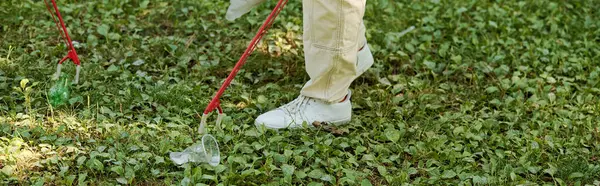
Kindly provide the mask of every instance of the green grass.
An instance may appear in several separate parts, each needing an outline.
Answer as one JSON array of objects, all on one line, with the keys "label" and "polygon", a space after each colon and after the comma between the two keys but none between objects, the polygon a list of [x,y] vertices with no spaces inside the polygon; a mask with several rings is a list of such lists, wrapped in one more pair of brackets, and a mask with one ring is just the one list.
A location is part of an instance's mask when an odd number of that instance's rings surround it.
[{"label": "green grass", "polygon": [[[301,1],[291,1],[259,47],[221,99],[227,116],[222,126],[209,125],[208,131],[218,139],[222,155],[220,166],[196,165],[176,166],[169,161],[168,153],[181,150],[200,138],[196,131],[201,113],[276,2],[270,1],[236,22],[228,22],[224,18],[228,2],[196,0],[168,1],[111,0],[99,1],[58,1],[82,60],[83,72],[79,85],[71,88],[71,99],[66,107],[51,108],[46,98],[56,63],[66,53],[53,22],[42,2],[5,0],[0,3],[0,185],[108,185],[121,184],[144,185],[338,185],[596,185],[600,185],[600,10],[600,3],[593,0],[563,1],[534,0],[528,1],[480,1],[458,0],[405,1],[369,0],[365,18],[369,41],[376,59],[374,67],[353,84],[354,119],[351,123],[340,128],[347,134],[336,136],[324,130],[259,131],[253,125],[253,118],[295,98],[308,77],[304,70],[301,36],[302,20]],[[69,61],[62,71],[74,76],[74,66]],[[35,85],[25,92],[20,83],[23,79],[28,79],[27,87]],[[411,26],[417,29],[402,36],[398,34]]]}]

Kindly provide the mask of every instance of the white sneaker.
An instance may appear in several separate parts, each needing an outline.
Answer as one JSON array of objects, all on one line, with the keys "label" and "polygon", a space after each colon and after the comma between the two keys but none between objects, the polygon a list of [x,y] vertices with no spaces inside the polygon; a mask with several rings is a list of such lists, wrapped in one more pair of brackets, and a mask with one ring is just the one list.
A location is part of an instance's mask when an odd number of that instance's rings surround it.
[{"label": "white sneaker", "polygon": [[[291,102],[276,109],[261,115],[255,120],[255,125],[274,129],[291,128],[300,128],[306,121],[308,126],[312,126],[313,121],[330,123],[335,125],[344,124],[350,121],[352,113],[351,96],[350,90],[348,94],[343,102],[330,104],[319,100],[300,95],[300,96]],[[358,54],[358,59],[357,66],[359,75],[363,73],[374,64],[374,59],[367,43],[362,50]]]},{"label": "white sneaker", "polygon": [[365,45],[362,50],[358,53],[357,67],[359,74],[359,75],[363,73],[369,69],[373,64],[374,62],[374,58],[368,44],[365,44]]},{"label": "white sneaker", "polygon": [[319,100],[301,95],[291,102],[276,109],[261,115],[255,120],[255,125],[273,129],[294,128],[302,128],[305,121],[308,126],[312,126],[313,122],[324,122],[336,125],[344,124],[350,121],[352,112],[352,106],[350,101],[351,93],[349,93],[344,101],[332,104]]}]

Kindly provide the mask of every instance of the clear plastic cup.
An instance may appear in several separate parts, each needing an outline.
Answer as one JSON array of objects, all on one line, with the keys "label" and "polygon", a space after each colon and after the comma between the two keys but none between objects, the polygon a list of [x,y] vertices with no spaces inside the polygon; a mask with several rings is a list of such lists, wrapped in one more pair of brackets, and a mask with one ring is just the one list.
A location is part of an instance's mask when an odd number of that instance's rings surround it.
[{"label": "clear plastic cup", "polygon": [[170,157],[173,162],[178,165],[184,164],[189,162],[194,163],[207,163],[212,166],[217,166],[220,161],[220,153],[217,141],[212,135],[206,134],[201,138],[201,143],[197,143],[187,148],[182,152],[171,152]]}]

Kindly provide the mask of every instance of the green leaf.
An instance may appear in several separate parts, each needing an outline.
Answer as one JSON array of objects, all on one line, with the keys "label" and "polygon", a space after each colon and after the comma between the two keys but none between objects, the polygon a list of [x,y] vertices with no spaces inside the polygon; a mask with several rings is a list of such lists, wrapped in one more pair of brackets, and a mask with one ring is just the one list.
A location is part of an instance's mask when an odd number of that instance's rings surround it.
[{"label": "green leaf", "polygon": [[456,56],[452,56],[451,59],[453,61],[456,63],[461,63],[462,61],[462,56],[460,55],[454,55]]},{"label": "green leaf", "polygon": [[450,44],[449,43],[445,43],[443,44],[442,44],[438,52],[439,53],[441,57],[445,57],[449,48]]},{"label": "green leaf", "polygon": [[125,169],[125,178],[129,179],[130,180],[134,178],[135,176],[135,172],[132,167],[127,166]]},{"label": "green leaf", "polygon": [[408,169],[407,172],[409,175],[413,175],[418,173],[418,170],[413,167],[412,167]]},{"label": "green leaf", "polygon": [[121,39],[121,35],[120,35],[116,33],[109,33],[108,36],[109,39],[112,40],[119,40]]},{"label": "green leaf", "polygon": [[460,8],[456,10],[457,15],[458,14],[461,14],[467,11],[468,11],[468,9],[464,7],[460,7]]},{"label": "green leaf", "polygon": [[14,166],[8,165],[4,166],[1,170],[0,168],[0,173],[5,174],[3,175],[11,176],[13,174],[14,170]]},{"label": "green leaf", "polygon": [[102,112],[100,113],[108,114],[112,114],[113,113],[112,110],[111,110],[107,107],[102,106],[100,111]]},{"label": "green leaf", "polygon": [[447,179],[455,177],[457,174],[452,170],[445,170],[444,172],[443,170],[442,177],[443,178]]},{"label": "green leaf", "polygon": [[558,170],[556,167],[550,164],[548,169],[545,169],[544,172],[552,176],[554,176]]},{"label": "green leaf", "polygon": [[473,176],[473,179],[472,177],[474,184],[487,184],[487,178],[485,177],[477,176]]},{"label": "green leaf", "polygon": [[72,185],[74,181],[77,177],[76,175],[68,175],[70,176],[66,176],[65,179],[66,185]]},{"label": "green leaf", "polygon": [[36,181],[38,182],[35,182],[34,186],[43,186],[45,182],[46,181],[42,178],[40,178]]},{"label": "green leaf", "polygon": [[145,0],[140,3],[140,8],[142,9],[146,9],[148,7],[149,1],[150,0]]},{"label": "green leaf", "polygon": [[115,66],[116,65],[112,65],[108,67],[107,70],[109,72],[114,72],[119,70],[119,67]]},{"label": "green leaf", "polygon": [[431,61],[426,60],[423,62],[426,67],[431,70],[435,70],[436,68],[437,63],[436,65],[436,63]]},{"label": "green leaf", "polygon": [[124,174],[124,170],[122,166],[114,166],[110,168],[110,171],[114,172],[119,175],[123,175]]},{"label": "green leaf", "polygon": [[98,38],[94,35],[91,35],[91,34],[87,36],[87,42],[91,44],[91,46],[95,46],[99,43],[96,42],[98,42]]},{"label": "green leaf", "polygon": [[275,162],[280,163],[284,163],[286,160],[286,156],[285,156],[281,154],[274,154],[273,157],[275,161]]},{"label": "green leaf", "polygon": [[116,178],[116,181],[121,184],[128,184],[128,183],[127,179],[126,179],[122,177],[118,177],[120,178]]},{"label": "green leaf", "polygon": [[261,135],[260,134],[257,130],[253,129],[249,129],[251,130],[247,130],[245,133],[245,136],[253,137],[257,137]]},{"label": "green leaf", "polygon": [[387,168],[383,166],[377,166],[377,169],[380,174],[384,176],[387,175]]},{"label": "green leaf", "polygon": [[268,98],[267,97],[263,95],[259,95],[257,98],[257,102],[261,104],[263,104],[267,102],[268,100]]},{"label": "green leaf", "polygon": [[101,161],[95,158],[88,160],[87,163],[87,167],[93,169],[101,171],[104,169],[104,166]]},{"label": "green leaf", "polygon": [[160,164],[165,162],[164,157],[160,156],[156,156],[155,159],[155,164]]},{"label": "green leaf", "polygon": [[498,91],[500,90],[495,86],[491,86],[487,88],[486,87],[486,92],[489,93],[499,92]]},{"label": "green leaf", "polygon": [[81,166],[86,160],[88,158],[85,156],[82,156],[78,157],[77,161],[77,165]]},{"label": "green leaf", "polygon": [[464,133],[465,130],[463,126],[459,126],[455,128],[454,127],[453,133],[454,135],[458,135]]},{"label": "green leaf", "polygon": [[139,59],[135,61],[132,63],[132,65],[137,66],[139,66],[145,63],[145,61],[141,59]]},{"label": "green leaf", "polygon": [[323,177],[324,173],[319,169],[315,169],[308,173],[308,177],[316,179],[321,179],[319,178]]},{"label": "green leaf", "polygon": [[502,105],[502,102],[498,99],[494,99],[490,101],[490,104],[496,105],[497,106]]},{"label": "green leaf", "polygon": [[356,147],[355,153],[357,154],[361,154],[361,153],[366,151],[367,149],[367,148],[363,146],[360,146]]},{"label": "green leaf", "polygon": [[493,21],[489,21],[489,23],[488,21],[489,25],[495,28],[499,28],[498,27],[497,23]]},{"label": "green leaf", "polygon": [[295,176],[296,174],[296,177],[300,179],[304,179],[307,175],[306,175],[305,171],[299,170],[301,171],[296,171]]},{"label": "green leaf", "polygon": [[325,184],[316,182],[311,182],[306,186],[322,186]]},{"label": "green leaf", "polygon": [[397,142],[399,139],[401,134],[399,133],[401,132],[395,129],[389,128],[384,131],[385,135],[387,138],[389,140],[393,142]]},{"label": "green leaf", "polygon": [[289,176],[293,175],[294,171],[295,171],[295,167],[287,164],[285,164],[281,166],[281,168],[283,172],[284,176]]},{"label": "green leaf", "polygon": [[363,179],[361,182],[361,186],[372,186],[372,183],[367,179]]},{"label": "green leaf", "polygon": [[73,97],[69,99],[69,104],[73,105],[75,103],[84,101],[82,100],[84,99],[80,96],[75,96],[77,97]]},{"label": "green leaf", "polygon": [[558,81],[553,77],[548,77],[547,80],[547,82],[551,84],[554,84]]},{"label": "green leaf", "polygon": [[29,81],[29,79],[23,79],[20,81],[20,85],[22,89],[25,89],[27,85],[27,84]]},{"label": "green leaf", "polygon": [[99,34],[106,37],[108,35],[110,27],[108,25],[104,24],[103,24],[99,26],[98,25],[97,31]]},{"label": "green leaf", "polygon": [[556,100],[556,94],[552,92],[550,93],[548,93],[548,98],[550,102],[555,102]]},{"label": "green leaf", "polygon": [[79,173],[78,180],[78,185],[83,186],[83,185],[87,185],[85,181],[87,177],[87,173],[81,173],[80,175]]},{"label": "green leaf", "polygon": [[574,172],[569,175],[569,179],[581,178],[584,177],[584,174],[579,172]]},{"label": "green leaf", "polygon": [[409,43],[407,43],[406,42],[405,47],[409,52],[414,53],[415,51],[415,49],[413,45]]}]

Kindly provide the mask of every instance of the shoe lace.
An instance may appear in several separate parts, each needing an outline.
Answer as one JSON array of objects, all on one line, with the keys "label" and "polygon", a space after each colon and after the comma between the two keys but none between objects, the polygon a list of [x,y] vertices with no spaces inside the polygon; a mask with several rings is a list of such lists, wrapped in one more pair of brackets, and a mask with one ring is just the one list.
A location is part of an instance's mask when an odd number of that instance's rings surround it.
[{"label": "shoe lace", "polygon": [[283,106],[288,112],[293,113],[299,112],[299,114],[303,115],[301,111],[305,109],[308,104],[306,104],[312,100],[308,97],[301,95],[300,96],[291,102]]}]

